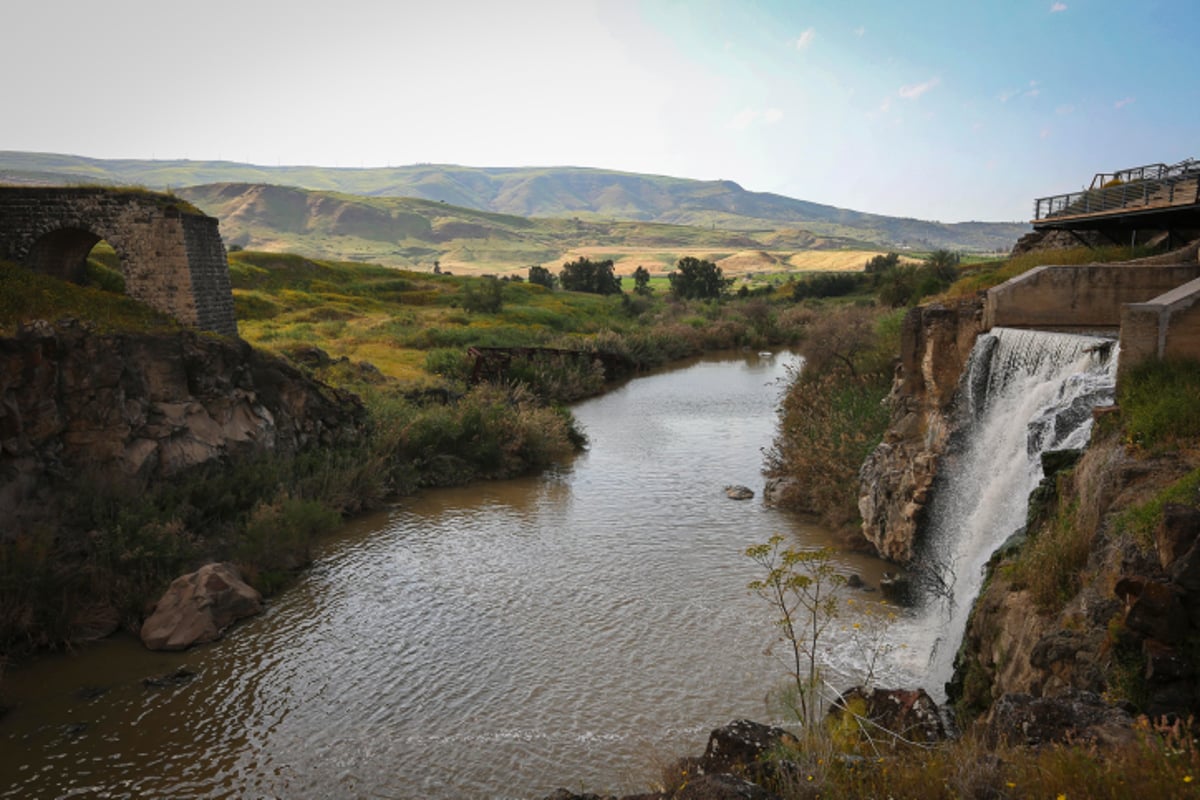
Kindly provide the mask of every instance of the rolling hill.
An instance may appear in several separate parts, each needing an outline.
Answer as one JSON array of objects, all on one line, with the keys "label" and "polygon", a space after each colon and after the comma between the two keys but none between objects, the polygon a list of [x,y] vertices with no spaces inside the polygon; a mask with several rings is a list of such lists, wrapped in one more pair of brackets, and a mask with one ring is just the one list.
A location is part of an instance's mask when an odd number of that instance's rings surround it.
[{"label": "rolling hill", "polygon": [[1005,251],[1030,227],[1022,222],[968,222],[951,224],[870,214],[767,193],[747,191],[732,181],[705,181],[577,167],[529,168],[479,168],[450,165],[422,165],[361,169],[291,166],[267,167],[219,161],[102,160],[68,155],[0,151],[0,182],[136,184],[159,189],[217,183],[268,184],[376,198],[414,198],[505,215],[542,218],[647,222],[759,234],[782,229],[801,229],[813,235],[873,244],[882,249],[930,250],[940,248],[972,252]]},{"label": "rolling hill", "polygon": [[184,188],[175,193],[220,220],[222,235],[230,248],[300,253],[317,258],[365,261],[399,267],[431,269],[436,261],[442,269],[477,272],[523,272],[531,265],[542,265],[557,272],[562,262],[581,256],[615,260],[618,273],[631,273],[638,265],[655,273],[669,272],[680,257],[687,255],[718,261],[729,274],[800,269],[857,269],[879,249],[866,242],[817,236],[801,230],[746,232],[638,221],[567,218],[531,218],[470,209],[443,202],[401,197],[373,197],[265,184],[218,183]]}]

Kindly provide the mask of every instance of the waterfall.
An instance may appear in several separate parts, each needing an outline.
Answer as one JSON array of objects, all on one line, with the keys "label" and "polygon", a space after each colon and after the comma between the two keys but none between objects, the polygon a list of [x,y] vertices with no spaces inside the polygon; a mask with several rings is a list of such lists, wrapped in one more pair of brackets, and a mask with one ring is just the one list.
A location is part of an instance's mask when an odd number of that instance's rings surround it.
[{"label": "waterfall", "polygon": [[945,591],[930,597],[898,626],[897,640],[906,644],[899,669],[909,672],[909,685],[924,685],[936,698],[952,675],[954,657],[963,637],[971,607],[982,587],[984,568],[994,550],[1025,523],[1029,496],[1042,477],[1040,454],[1046,451],[1084,447],[1091,433],[1092,407],[1113,403],[1117,357],[1113,340],[1089,336],[1014,329],[996,329],[978,339],[959,390],[963,416],[961,435],[939,466],[939,477],[930,509],[923,558],[943,582]]}]

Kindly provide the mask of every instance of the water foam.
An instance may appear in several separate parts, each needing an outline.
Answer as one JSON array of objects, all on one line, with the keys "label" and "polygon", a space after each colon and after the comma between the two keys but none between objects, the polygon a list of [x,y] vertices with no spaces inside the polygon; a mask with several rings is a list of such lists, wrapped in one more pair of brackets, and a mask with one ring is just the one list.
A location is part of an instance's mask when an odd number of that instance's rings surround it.
[{"label": "water foam", "polygon": [[1117,358],[1113,341],[1093,336],[1000,328],[978,338],[960,388],[962,433],[943,460],[929,515],[930,522],[920,557],[924,567],[938,576],[941,589],[898,625],[894,639],[906,646],[896,651],[897,678],[906,685],[922,685],[936,697],[944,696],[943,686],[952,674],[954,657],[963,637],[971,606],[982,587],[984,567],[993,552],[1025,523],[1029,495],[1042,478],[1041,453],[1085,446],[1091,433],[1093,407],[1113,402]]}]

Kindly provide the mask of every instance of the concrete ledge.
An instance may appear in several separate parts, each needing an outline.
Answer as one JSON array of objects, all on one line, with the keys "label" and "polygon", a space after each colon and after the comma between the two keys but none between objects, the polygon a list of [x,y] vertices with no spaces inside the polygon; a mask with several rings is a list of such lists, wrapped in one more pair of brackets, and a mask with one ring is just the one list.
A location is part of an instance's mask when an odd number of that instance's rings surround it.
[{"label": "concrete ledge", "polygon": [[986,294],[983,325],[984,331],[996,327],[1079,329],[1115,328],[1122,324],[1122,306],[1129,303],[1144,303],[1200,277],[1200,264],[1149,265],[1135,264],[1095,264],[1074,266],[1041,266],[990,290]]},{"label": "concrete ledge", "polygon": [[1148,359],[1181,357],[1200,358],[1200,279],[1194,279],[1148,301],[1127,304],[1122,310],[1121,321],[1118,378],[1130,368]]}]

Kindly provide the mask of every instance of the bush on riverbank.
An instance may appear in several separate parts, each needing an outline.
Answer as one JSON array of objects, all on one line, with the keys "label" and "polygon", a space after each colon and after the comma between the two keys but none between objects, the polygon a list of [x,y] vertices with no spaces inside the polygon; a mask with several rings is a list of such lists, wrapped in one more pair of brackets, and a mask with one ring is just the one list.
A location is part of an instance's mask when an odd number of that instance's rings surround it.
[{"label": "bush on riverbank", "polygon": [[1037,797],[1070,799],[1095,798],[1130,800],[1191,796],[1200,780],[1200,747],[1184,723],[1154,725],[1142,720],[1128,744],[1101,749],[1083,743],[1032,748],[992,746],[973,735],[931,747],[864,743],[851,751],[835,746],[831,737],[822,736],[776,753],[773,758],[775,780],[763,782],[785,800],[892,798],[899,800],[957,800],[961,798],[989,798],[1000,800]]},{"label": "bush on riverbank", "polygon": [[568,458],[585,441],[567,412],[542,405],[525,390],[481,385],[453,403],[422,405],[394,392],[378,391],[365,395],[372,420],[371,435],[355,446],[310,449],[291,458],[272,454],[203,465],[166,481],[118,480],[110,475],[88,475],[77,485],[62,517],[11,535],[0,543],[0,652],[55,646],[119,624],[136,628],[145,610],[174,578],[208,560],[231,560],[239,564],[251,584],[268,595],[285,585],[289,574],[309,562],[312,545],[345,515],[380,505],[388,497],[410,493],[420,487],[458,485],[477,479],[506,478],[539,470]]},{"label": "bush on riverbank", "polygon": [[[528,473],[565,460],[586,441],[561,404],[603,390],[603,373],[595,359],[519,359],[500,385],[467,386],[469,346],[544,346],[625,356],[634,369],[646,369],[714,349],[757,348],[795,340],[806,321],[790,304],[757,298],[716,302],[584,295],[501,281],[502,306],[495,312],[463,310],[464,288],[483,279],[411,273],[368,265],[320,262],[293,255],[231,253],[231,267],[241,332],[249,341],[297,356],[303,367],[329,383],[351,389],[365,399],[373,433],[358,445],[309,450],[290,457],[263,455],[199,467],[164,482],[120,481],[108,475],[86,475],[54,518],[9,534],[0,544],[0,651],[9,653],[33,647],[52,647],[123,625],[133,628],[170,580],[208,560],[235,560],[258,588],[268,593],[282,585],[290,572],[307,561],[312,543],[344,516],[418,489]],[[143,319],[140,304],[110,292],[68,284],[15,267],[0,276],[7,281],[0,322],[10,329],[20,322],[66,315],[88,320],[93,310],[123,330],[136,331],[170,323],[157,314]]]},{"label": "bush on riverbank", "polygon": [[793,378],[781,405],[779,432],[766,454],[766,472],[769,478],[781,481],[778,499],[781,505],[816,514],[827,526],[850,535],[859,521],[857,473],[863,461],[880,440],[888,423],[888,411],[883,402],[891,387],[894,354],[899,352],[899,324],[902,312],[887,312],[873,307],[853,306],[811,313],[800,348],[806,359],[803,367]]}]

